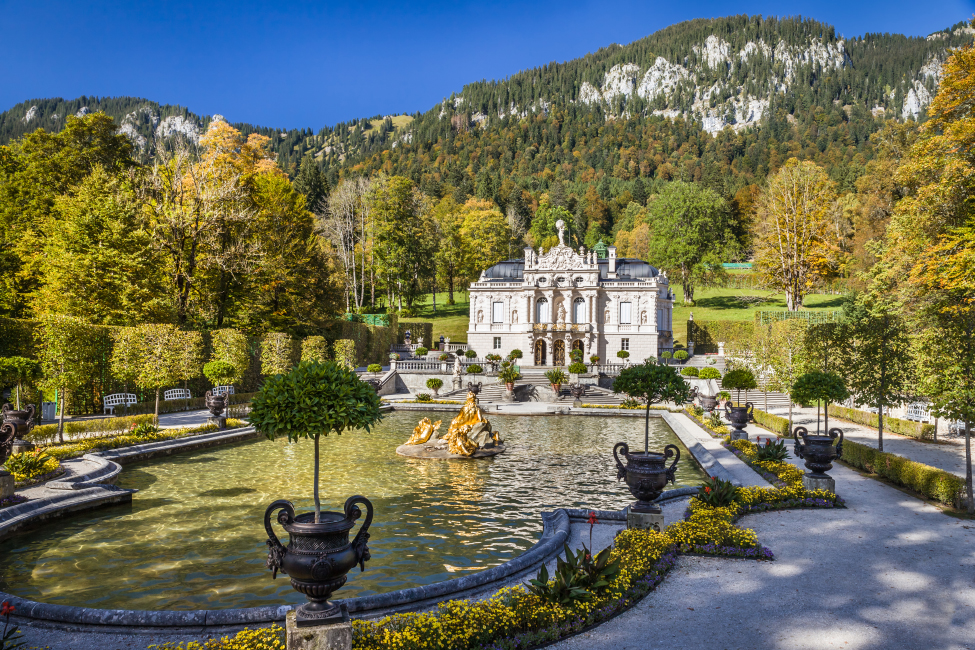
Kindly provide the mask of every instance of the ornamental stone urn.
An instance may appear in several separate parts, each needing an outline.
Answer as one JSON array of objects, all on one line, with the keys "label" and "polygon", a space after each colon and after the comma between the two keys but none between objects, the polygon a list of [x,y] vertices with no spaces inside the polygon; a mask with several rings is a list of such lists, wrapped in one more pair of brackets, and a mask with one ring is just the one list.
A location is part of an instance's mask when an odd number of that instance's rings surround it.
[{"label": "ornamental stone urn", "polygon": [[0,422],[0,449],[8,455],[23,453],[34,449],[34,445],[23,438],[34,428],[34,416],[37,408],[32,404],[28,404],[26,410],[15,410],[11,404],[7,403],[0,407],[0,414],[2,414],[2,422]]},{"label": "ornamental stone urn", "polygon": [[753,403],[747,401],[745,406],[732,407],[728,401],[725,406],[725,414],[733,428],[731,435],[732,440],[742,439],[747,440],[749,435],[743,430],[747,424],[752,418],[754,407]]},{"label": "ornamental stone urn", "polygon": [[581,398],[585,395],[586,389],[585,385],[579,383],[570,386],[569,392],[574,397],[573,407],[578,408],[582,406]]},{"label": "ornamental stone urn", "polygon": [[[826,490],[835,494],[835,480],[825,473],[832,468],[832,461],[842,456],[843,434],[842,430],[838,428],[831,428],[826,435],[809,434],[806,428],[800,426],[795,428],[793,434],[795,439],[793,453],[799,458],[805,460],[805,465],[809,472],[804,473],[803,484],[807,490]],[[839,442],[834,446],[833,442],[838,438]]]},{"label": "ornamental stone urn", "polygon": [[227,398],[226,394],[213,394],[211,390],[205,393],[205,404],[211,414],[207,421],[208,424],[213,424],[222,429],[226,427],[226,417],[222,415],[226,407]]},{"label": "ornamental stone urn", "polygon": [[[629,507],[627,519],[628,528],[643,528],[661,531],[663,527],[663,516],[660,506],[652,502],[659,497],[668,481],[674,484],[676,466],[680,457],[680,449],[672,444],[665,446],[664,453],[648,452],[630,452],[627,443],[621,442],[615,445],[613,451],[618,471],[617,479],[625,481],[632,495],[638,500]],[[674,455],[674,462],[667,468],[665,461]],[[620,449],[627,463],[623,464],[618,453]]]},{"label": "ornamental stone urn", "polygon": [[[346,606],[329,602],[330,595],[345,584],[348,572],[358,564],[363,572],[364,565],[371,557],[367,544],[369,536],[368,530],[373,517],[373,505],[364,496],[355,495],[345,501],[344,512],[321,512],[319,524],[314,523],[314,512],[296,514],[293,504],[287,500],[277,500],[267,508],[264,519],[269,551],[266,564],[275,579],[278,571],[288,575],[294,589],[305,595],[308,601],[296,610],[296,623],[297,627],[309,627],[349,621]],[[271,526],[272,513],[279,510],[277,520],[289,535],[289,544],[285,548],[280,542]],[[349,534],[361,514],[358,502],[366,506],[366,518],[354,539],[350,543]]]}]

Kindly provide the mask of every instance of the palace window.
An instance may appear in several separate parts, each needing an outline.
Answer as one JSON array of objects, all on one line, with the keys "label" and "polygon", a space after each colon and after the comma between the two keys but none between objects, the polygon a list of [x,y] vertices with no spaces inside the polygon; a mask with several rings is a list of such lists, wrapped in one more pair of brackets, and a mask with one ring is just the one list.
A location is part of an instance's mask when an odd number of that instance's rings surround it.
[{"label": "palace window", "polygon": [[501,347],[501,337],[493,337],[493,349],[497,350],[502,348]]},{"label": "palace window", "polygon": [[538,299],[536,303],[536,323],[550,323],[550,310],[548,300],[544,297]]},{"label": "palace window", "polygon": [[503,302],[493,302],[493,323],[502,323],[503,321],[504,313]]},{"label": "palace window", "polygon": [[630,347],[630,343],[629,338],[622,338],[621,341],[621,350],[624,351],[629,351]]},{"label": "palace window", "polygon": [[620,315],[619,324],[631,324],[632,321],[631,316],[631,302],[620,302]]},{"label": "palace window", "polygon": [[576,298],[573,303],[573,323],[578,324],[586,323],[586,306],[584,298]]}]

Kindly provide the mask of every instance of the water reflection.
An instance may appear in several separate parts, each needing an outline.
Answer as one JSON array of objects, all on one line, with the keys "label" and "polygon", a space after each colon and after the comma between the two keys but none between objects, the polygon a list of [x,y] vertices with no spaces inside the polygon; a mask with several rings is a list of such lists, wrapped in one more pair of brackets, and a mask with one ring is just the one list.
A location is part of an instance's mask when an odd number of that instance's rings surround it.
[{"label": "water reflection", "polygon": [[[0,590],[45,602],[123,609],[193,609],[242,607],[303,601],[284,578],[273,581],[264,566],[266,552],[262,519],[265,507],[276,498],[291,498],[299,511],[313,508],[311,443],[296,444],[262,441],[180,455],[125,469],[118,484],[140,490],[131,505],[105,509],[61,520],[0,545]],[[642,448],[643,420],[632,418],[522,417],[491,415],[492,425],[503,433],[508,451],[498,457],[477,461],[427,461],[397,457],[394,452],[425,413],[392,414],[372,432],[330,436],[322,441],[322,508],[340,510],[347,496],[363,493],[377,507],[370,543],[373,558],[363,574],[354,570],[340,596],[364,595],[441,581],[500,564],[531,546],[541,531],[540,510],[561,507],[621,508],[633,498],[617,480],[611,449],[620,440]],[[677,485],[695,485],[703,474],[684,453],[677,469]],[[651,420],[651,449],[658,449],[678,439],[661,420]]]}]

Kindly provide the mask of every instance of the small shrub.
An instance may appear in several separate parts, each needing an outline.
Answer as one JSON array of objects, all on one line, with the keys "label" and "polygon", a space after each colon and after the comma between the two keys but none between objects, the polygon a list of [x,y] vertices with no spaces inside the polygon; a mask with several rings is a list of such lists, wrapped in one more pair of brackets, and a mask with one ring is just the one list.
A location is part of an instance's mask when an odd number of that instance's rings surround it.
[{"label": "small shrub", "polygon": [[564,550],[565,558],[559,557],[554,578],[550,581],[547,568],[544,564],[535,579],[530,580],[527,586],[528,591],[546,602],[556,605],[566,606],[575,601],[586,601],[607,588],[615,575],[619,572],[620,564],[619,558],[611,561],[612,547],[604,549],[594,557],[585,546],[577,551],[572,551],[566,543]]},{"label": "small shrub", "polygon": [[693,415],[699,418],[703,415],[704,409],[697,405],[692,404],[690,407],[690,410]]},{"label": "small shrub", "polygon": [[681,374],[688,377],[698,377],[699,373],[699,369],[695,367],[685,367],[681,369]]},{"label": "small shrub", "polygon": [[589,370],[586,365],[580,361],[575,361],[570,365],[568,369],[570,373],[578,374],[585,373]]},{"label": "small shrub", "polygon": [[415,351],[415,356],[419,357],[423,357],[427,355],[429,351],[426,347],[418,347]]},{"label": "small shrub", "polygon": [[756,447],[756,459],[760,461],[783,461],[787,459],[789,454],[784,442],[780,440],[773,441],[769,438],[764,445],[760,445]]},{"label": "small shrub", "polygon": [[709,414],[708,425],[710,429],[715,430],[723,426],[723,422],[720,415],[717,411],[713,411]]},{"label": "small shrub", "polygon": [[688,353],[684,350],[678,350],[674,352],[673,357],[676,360],[682,363],[688,359]]},{"label": "small shrub", "polygon": [[431,402],[432,398],[430,394],[426,393],[419,393],[416,397],[416,402]]},{"label": "small shrub", "polygon": [[584,354],[582,350],[578,349],[572,349],[570,352],[570,358],[574,361],[582,361]]},{"label": "small shrub", "polygon": [[642,407],[642,405],[637,399],[633,398],[627,398],[622,402],[621,407],[626,408],[633,409]]},{"label": "small shrub", "polygon": [[625,359],[629,358],[630,354],[627,350],[621,350],[616,353],[617,358]]},{"label": "small shrub", "polygon": [[708,477],[699,488],[696,498],[705,504],[714,508],[723,508],[732,504],[737,496],[737,487],[732,483],[716,477]]},{"label": "small shrub", "polygon": [[483,373],[484,369],[480,365],[476,364],[471,364],[473,365],[468,366],[466,370],[467,374],[476,374]]},{"label": "small shrub", "polygon": [[401,355],[398,353],[390,353],[389,357],[391,361],[397,361],[401,360]]},{"label": "small shrub", "polygon": [[720,379],[721,375],[719,371],[715,368],[711,367],[706,367],[699,370],[698,378],[705,379]]},{"label": "small shrub", "polygon": [[438,360],[442,362],[450,360],[449,359],[449,354],[445,353],[443,353],[439,355]]},{"label": "small shrub", "polygon": [[729,400],[730,398],[730,393],[727,391],[721,391],[717,393],[717,399],[720,401],[724,400],[725,401]]},{"label": "small shrub", "polygon": [[590,358],[590,363],[593,364],[598,364],[601,358],[597,355],[591,355]]},{"label": "small shrub", "polygon": [[215,385],[223,385],[231,380],[235,375],[237,371],[233,365],[225,361],[216,360],[206,363],[203,368],[203,373],[210,382]]},{"label": "small shrub", "polygon": [[568,378],[565,372],[558,368],[545,371],[545,375],[551,385],[560,385],[567,382]]},{"label": "small shrub", "polygon": [[921,429],[921,433],[920,435],[921,439],[933,439],[936,431],[936,427],[932,424],[922,424]]},{"label": "small shrub", "polygon": [[9,456],[5,462],[5,466],[13,475],[16,483],[28,481],[36,477],[56,471],[60,466],[59,461],[40,449],[35,450]]},{"label": "small shrub", "polygon": [[509,353],[508,357],[511,359],[519,359],[523,358],[523,352],[519,349],[514,349]]},{"label": "small shrub", "polygon": [[473,359],[477,357],[477,352],[471,349],[468,349],[464,354],[466,358],[471,359]]},{"label": "small shrub", "polygon": [[667,360],[671,359],[673,355],[670,351],[663,351],[660,355],[661,359]]},{"label": "small shrub", "polygon": [[429,378],[426,382],[426,387],[432,390],[437,391],[443,386],[443,381],[439,378]]},{"label": "small shrub", "polygon": [[161,430],[156,426],[150,423],[142,423],[135,426],[134,424],[130,434],[136,438],[142,440],[153,440],[157,438]]},{"label": "small shrub", "polygon": [[378,373],[382,371],[382,365],[380,364],[371,364],[367,366],[367,371],[371,373]]}]

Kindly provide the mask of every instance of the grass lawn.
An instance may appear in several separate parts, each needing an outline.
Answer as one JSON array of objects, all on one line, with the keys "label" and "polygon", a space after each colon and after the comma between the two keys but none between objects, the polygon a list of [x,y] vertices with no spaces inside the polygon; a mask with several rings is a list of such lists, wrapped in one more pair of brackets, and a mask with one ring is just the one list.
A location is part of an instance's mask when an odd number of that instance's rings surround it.
[{"label": "grass lawn", "polygon": [[[724,320],[753,321],[756,311],[779,311],[787,309],[784,294],[755,289],[736,289],[728,288],[700,289],[696,291],[697,298],[695,306],[685,306],[682,302],[682,294],[679,287],[674,287],[676,298],[673,319],[676,338],[683,344],[686,330],[685,323],[692,312],[699,321]],[[469,298],[467,293],[455,292],[455,305],[447,305],[447,293],[438,293],[436,315],[433,310],[432,296],[427,294],[419,305],[419,315],[414,318],[401,318],[399,322],[433,322],[433,333],[435,342],[442,335],[450,338],[452,342],[466,342],[469,319]],[[805,298],[805,309],[812,311],[829,311],[841,309],[843,295],[811,294]]]}]

